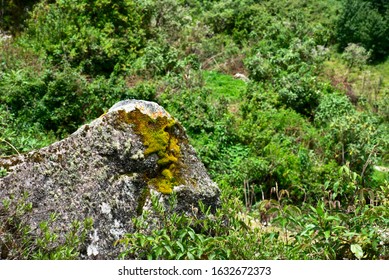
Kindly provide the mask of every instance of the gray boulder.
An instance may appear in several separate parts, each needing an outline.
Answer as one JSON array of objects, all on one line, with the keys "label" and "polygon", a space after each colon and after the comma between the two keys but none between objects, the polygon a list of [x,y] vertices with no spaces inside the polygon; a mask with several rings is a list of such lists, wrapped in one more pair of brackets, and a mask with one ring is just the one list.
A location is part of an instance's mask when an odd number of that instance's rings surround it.
[{"label": "gray boulder", "polygon": [[132,219],[142,213],[143,209],[149,205],[151,193],[160,196],[160,201],[166,201],[172,193],[176,194],[177,200],[176,211],[192,213],[200,201],[215,210],[219,203],[219,189],[208,175],[204,166],[198,159],[194,150],[189,144],[184,128],[172,116],[156,103],[136,100],[126,100],[115,104],[108,112],[92,122],[81,127],[69,137],[44,148],[21,155],[0,158],[0,167],[7,170],[7,176],[0,178],[0,212],[5,201],[11,198],[16,201],[27,195],[24,199],[32,204],[32,210],[24,219],[32,230],[39,231],[39,223],[49,220],[51,214],[55,213],[57,218],[49,225],[60,234],[59,240],[64,239],[74,220],[83,221],[90,217],[93,221],[93,227],[85,241],[80,258],[91,259],[116,259],[122,248],[113,244],[126,233],[134,231]]}]

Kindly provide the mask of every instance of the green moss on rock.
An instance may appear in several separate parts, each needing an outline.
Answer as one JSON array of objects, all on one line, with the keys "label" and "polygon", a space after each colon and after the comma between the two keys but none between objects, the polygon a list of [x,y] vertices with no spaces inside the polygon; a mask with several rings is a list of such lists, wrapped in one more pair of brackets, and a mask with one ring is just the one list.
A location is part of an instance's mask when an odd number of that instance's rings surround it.
[{"label": "green moss on rock", "polygon": [[118,111],[120,120],[132,125],[135,133],[141,136],[143,143],[146,148],[144,152],[144,157],[153,154],[157,154],[159,159],[157,160],[159,172],[157,176],[149,179],[148,183],[156,188],[160,192],[166,194],[170,194],[174,186],[180,183],[180,178],[178,170],[178,163],[180,155],[180,147],[178,143],[178,140],[172,132],[175,125],[177,125],[176,120],[163,116],[157,116],[153,118],[146,114],[142,113],[139,109],[128,112],[121,110]]}]

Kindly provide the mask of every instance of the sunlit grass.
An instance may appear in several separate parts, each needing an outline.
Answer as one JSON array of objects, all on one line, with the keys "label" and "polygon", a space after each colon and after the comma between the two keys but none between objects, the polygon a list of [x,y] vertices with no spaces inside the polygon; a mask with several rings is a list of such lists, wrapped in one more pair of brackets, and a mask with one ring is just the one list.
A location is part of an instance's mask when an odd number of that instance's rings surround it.
[{"label": "sunlit grass", "polygon": [[236,79],[232,76],[219,73],[215,71],[205,71],[204,74],[205,83],[205,87],[211,91],[213,97],[217,99],[223,97],[230,101],[237,101],[240,99],[241,95],[246,89],[246,84],[243,80]]}]

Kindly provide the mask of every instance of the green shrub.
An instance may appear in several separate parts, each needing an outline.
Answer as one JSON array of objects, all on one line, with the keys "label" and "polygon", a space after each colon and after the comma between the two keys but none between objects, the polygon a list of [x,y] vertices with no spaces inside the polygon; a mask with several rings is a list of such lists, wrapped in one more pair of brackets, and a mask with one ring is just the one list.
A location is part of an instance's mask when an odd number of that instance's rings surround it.
[{"label": "green shrub", "polygon": [[316,110],[315,115],[315,122],[320,125],[324,125],[329,123],[333,121],[334,119],[341,118],[347,115],[353,114],[355,113],[355,109],[346,95],[342,94],[327,94],[322,96],[320,103]]},{"label": "green shrub", "polygon": [[290,217],[300,228],[291,245],[294,251],[298,254],[298,258],[307,259],[379,259],[387,254],[387,237],[384,236],[382,227],[388,222],[388,211],[383,207],[360,206],[350,213],[340,213],[326,208],[323,203],[319,203],[316,208],[311,206],[308,213],[299,217]]},{"label": "green shrub", "polygon": [[50,228],[57,218],[56,212],[51,214],[47,221],[44,221],[39,224],[39,229],[33,231],[27,222],[32,210],[32,204],[28,199],[28,193],[18,200],[11,197],[0,202],[0,259],[10,259],[27,260],[36,259],[40,260],[45,259],[59,260],[70,259],[77,259],[80,255],[81,250],[86,249],[81,247],[93,225],[93,221],[87,218],[84,222],[73,221],[70,226],[68,231],[63,239],[59,238],[59,232]]},{"label": "green shrub", "polygon": [[1,6],[1,13],[0,30],[4,31],[9,31],[14,35],[22,31],[24,24],[25,19],[28,17],[28,12],[36,2],[39,2],[39,0],[9,0],[5,1],[2,1]]},{"label": "green shrub", "polygon": [[149,39],[153,38],[154,39],[165,41],[169,44],[172,44],[179,39],[184,28],[191,24],[192,18],[191,18],[186,4],[176,0],[164,0],[154,1],[134,0],[142,15],[142,26],[146,33],[146,37]]},{"label": "green shrub", "polygon": [[320,91],[320,86],[315,76],[308,74],[292,73],[288,75],[281,78],[279,88],[278,90],[280,102],[288,107],[293,109],[297,112],[309,117],[313,116],[315,110],[319,103]]},{"label": "green shrub", "polygon": [[365,49],[372,52],[372,59],[377,60],[385,58],[388,54],[389,46],[389,28],[388,19],[389,7],[388,5],[384,5],[378,1],[352,0],[344,1],[343,9],[337,24],[337,37],[339,44],[339,48],[342,50],[346,48],[349,43],[361,44]]},{"label": "green shrub", "polygon": [[211,104],[210,93],[207,89],[194,89],[189,91],[172,92],[166,91],[159,99],[161,104],[179,120],[181,121],[188,131],[189,135],[199,134],[202,132],[209,133],[214,132],[223,117],[227,112],[227,107],[223,98],[215,104]]},{"label": "green shrub", "polygon": [[328,157],[336,160],[341,165],[349,164],[350,169],[364,177],[368,178],[371,174],[373,165],[376,161],[378,156],[385,147],[385,135],[380,133],[378,120],[372,116],[366,114],[356,113],[354,114],[349,114],[340,118],[334,118],[326,124],[326,133],[324,137],[327,142],[326,150],[329,152]]},{"label": "green shrub", "polygon": [[130,61],[138,56],[145,43],[145,33],[142,27],[142,17],[138,6],[131,0],[109,1],[70,0],[52,2],[44,0],[35,6],[28,23],[27,34],[22,38],[26,46],[31,45],[35,50],[42,51],[47,58],[59,67],[63,63],[67,63],[75,67],[80,67],[82,72],[95,75],[100,74],[110,75],[115,69],[119,70]]},{"label": "green shrub", "polygon": [[136,98],[152,100],[156,91],[145,83],[137,85],[135,88],[130,90],[127,86],[123,78],[119,78],[114,75],[108,78],[101,76],[93,78],[89,78],[73,68],[65,67],[63,69],[47,68],[41,73],[35,73],[32,68],[26,68],[16,71],[12,70],[4,73],[3,78],[0,82],[0,88],[4,94],[0,97],[0,101],[7,105],[11,113],[19,120],[31,124],[36,124],[40,125],[47,131],[54,131],[57,135],[64,136],[74,131],[82,124],[93,119],[98,117],[115,103],[121,100],[129,98]]},{"label": "green shrub", "polygon": [[[259,229],[251,229],[242,218],[237,215],[242,206],[240,202],[233,199],[225,201],[223,208],[217,210],[213,215],[201,202],[197,213],[177,213],[173,211],[175,203],[174,196],[170,199],[169,205],[162,205],[156,197],[152,197],[153,213],[144,212],[142,216],[133,220],[137,232],[128,234],[117,244],[124,247],[124,251],[118,258],[159,260],[164,259],[177,260],[181,259],[202,260],[254,259],[269,258],[277,258],[279,251],[277,247],[281,247],[278,241],[265,236],[259,234]],[[149,215],[156,218],[157,223],[153,224],[154,229],[150,230],[150,224],[144,221]],[[274,250],[268,250],[272,245]]]},{"label": "green shrub", "polygon": [[256,4],[255,1],[249,0],[245,0],[243,1],[213,1],[212,6],[204,12],[205,21],[212,29],[216,34],[224,33],[232,36],[232,37],[236,43],[241,44],[252,37],[261,35],[261,29],[266,27],[271,19],[271,18],[266,9],[262,6]]},{"label": "green shrub", "polygon": [[354,67],[361,69],[366,65],[370,57],[370,52],[367,52],[366,49],[358,45],[350,42],[344,50],[344,52],[341,57],[345,60],[347,65],[350,70]]},{"label": "green shrub", "polygon": [[278,92],[280,103],[295,110],[296,111],[307,116],[313,116],[313,112],[318,104],[321,91],[327,89],[318,80],[316,74],[326,56],[326,49],[320,46],[316,46],[314,40],[304,38],[304,40],[294,37],[292,32],[286,32],[283,26],[285,37],[283,33],[269,36],[276,38],[271,40],[264,40],[258,44],[254,55],[246,59],[246,64],[250,72],[250,78],[256,81],[261,82],[268,88]]},{"label": "green shrub", "polygon": [[138,71],[143,72],[151,76],[162,76],[167,74],[171,72],[180,72],[176,70],[182,70],[179,64],[179,51],[168,45],[158,42],[149,42],[149,44],[145,47],[143,56],[138,59],[136,66]]},{"label": "green shrub", "polygon": [[[23,153],[28,151],[46,146],[54,142],[56,139],[53,133],[45,132],[42,126],[38,123],[33,124],[27,123],[21,120],[15,119],[14,115],[10,111],[6,106],[0,104],[0,128],[1,132],[0,137],[0,156],[10,155],[19,153]],[[31,137],[32,134],[35,137]]]}]

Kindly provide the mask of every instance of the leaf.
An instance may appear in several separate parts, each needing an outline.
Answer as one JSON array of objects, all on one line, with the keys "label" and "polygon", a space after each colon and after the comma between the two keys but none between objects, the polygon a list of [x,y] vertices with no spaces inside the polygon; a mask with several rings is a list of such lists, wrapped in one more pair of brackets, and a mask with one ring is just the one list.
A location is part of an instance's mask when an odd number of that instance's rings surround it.
[{"label": "leaf", "polygon": [[194,260],[195,259],[192,253],[191,252],[187,252],[187,258],[190,260]]},{"label": "leaf", "polygon": [[361,259],[363,257],[364,253],[361,246],[358,244],[351,244],[351,250],[358,259]]},{"label": "leaf", "polygon": [[289,206],[285,207],[285,212],[292,216],[299,216],[301,215],[301,211],[297,206],[291,205],[287,205]]},{"label": "leaf", "polygon": [[157,258],[162,255],[163,248],[162,247],[158,247],[155,251],[155,254],[156,258]]},{"label": "leaf", "polygon": [[163,234],[162,237],[163,238],[170,242],[171,241],[170,237],[166,234]]},{"label": "leaf", "polygon": [[180,249],[182,253],[183,251],[184,253],[184,247],[180,241],[176,241],[176,243]]},{"label": "leaf", "polygon": [[310,231],[311,232],[317,227],[313,224],[309,224],[307,225],[306,225],[304,229],[302,230],[304,231],[301,231],[300,235],[303,236],[307,234],[308,232],[310,235]]},{"label": "leaf", "polygon": [[203,244],[205,240],[203,236],[201,234],[197,234],[196,236],[197,238],[200,242],[200,244]]},{"label": "leaf", "polygon": [[141,236],[139,240],[140,246],[143,247],[145,246],[146,240],[146,239]]},{"label": "leaf", "polygon": [[170,246],[164,245],[166,246],[164,246],[167,251],[168,251],[170,256],[174,256],[174,254]]},{"label": "leaf", "polygon": [[335,216],[328,216],[327,218],[326,216],[326,221],[341,221],[339,217]]},{"label": "leaf", "polygon": [[316,209],[316,211],[319,217],[323,217],[324,215],[324,209],[323,204],[319,204]]},{"label": "leaf", "polygon": [[188,234],[189,234],[192,240],[195,240],[195,234],[192,230],[188,230]]},{"label": "leaf", "polygon": [[176,255],[175,259],[178,260],[182,260],[184,255],[186,255],[184,253],[180,253]]}]

